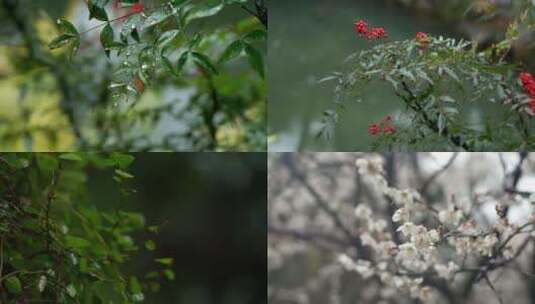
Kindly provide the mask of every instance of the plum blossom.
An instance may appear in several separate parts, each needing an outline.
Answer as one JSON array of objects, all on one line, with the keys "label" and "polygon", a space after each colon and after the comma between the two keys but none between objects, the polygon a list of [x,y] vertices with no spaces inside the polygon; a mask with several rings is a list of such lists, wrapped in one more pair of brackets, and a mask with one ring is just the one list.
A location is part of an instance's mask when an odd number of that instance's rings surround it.
[{"label": "plum blossom", "polygon": [[448,206],[448,209],[440,211],[438,216],[441,223],[442,223],[449,226],[458,226],[463,217],[463,212],[457,208],[457,207],[452,204]]},{"label": "plum blossom", "polygon": [[437,272],[438,276],[443,278],[447,280],[452,280],[454,277],[457,270],[459,270],[459,266],[453,262],[451,260],[447,265],[439,264],[435,264],[434,267],[435,271]]}]

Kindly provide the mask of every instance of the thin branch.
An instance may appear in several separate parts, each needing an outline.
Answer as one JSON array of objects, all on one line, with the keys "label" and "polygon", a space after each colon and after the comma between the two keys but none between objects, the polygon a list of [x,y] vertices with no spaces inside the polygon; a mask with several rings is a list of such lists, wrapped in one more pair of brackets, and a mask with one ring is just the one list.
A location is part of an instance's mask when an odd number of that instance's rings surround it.
[{"label": "thin branch", "polygon": [[502,304],[504,303],[501,297],[492,283],[489,278],[488,275],[485,275],[484,278],[488,285],[492,290],[494,293],[500,304]]},{"label": "thin branch", "polygon": [[268,233],[278,235],[291,237],[299,240],[312,242],[317,241],[322,241],[342,247],[349,247],[353,245],[352,243],[334,236],[326,234],[318,233],[319,232],[299,231],[275,226],[271,225],[268,225]]},{"label": "thin branch", "polygon": [[403,99],[407,106],[411,108],[415,113],[419,114],[423,121],[432,131],[445,137],[454,145],[467,151],[473,150],[471,146],[462,141],[460,137],[452,135],[447,127],[441,130],[438,127],[438,121],[431,119],[427,113],[422,107],[418,101],[423,100],[422,96],[416,96],[409,87],[405,81],[401,81],[403,89],[409,96],[405,96],[397,91],[396,95],[402,99]]},{"label": "thin branch", "polygon": [[420,189],[420,193],[426,193],[429,186],[442,174],[449,169],[454,162],[458,156],[459,155],[456,151],[452,156],[445,165],[435,172],[423,182],[423,184]]},{"label": "thin branch", "polygon": [[291,158],[291,154],[283,154],[282,160],[286,166],[291,176],[298,180],[305,188],[309,194],[313,197],[315,202],[321,210],[325,212],[331,219],[334,223],[337,228],[345,235],[347,239],[353,242],[358,251],[358,253],[362,259],[369,259],[370,254],[368,250],[363,246],[361,241],[359,237],[354,236],[352,232],[346,227],[337,213],[322,197],[310,184],[304,175],[297,168],[293,162]]}]

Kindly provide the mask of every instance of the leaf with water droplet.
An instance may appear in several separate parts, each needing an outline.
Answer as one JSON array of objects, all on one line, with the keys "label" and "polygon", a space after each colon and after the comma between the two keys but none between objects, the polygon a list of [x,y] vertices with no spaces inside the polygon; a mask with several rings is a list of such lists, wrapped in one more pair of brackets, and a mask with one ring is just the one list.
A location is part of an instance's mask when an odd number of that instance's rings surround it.
[{"label": "leaf with water droplet", "polygon": [[170,16],[165,9],[159,9],[155,11],[149,16],[148,16],[144,23],[143,28],[145,30],[162,22],[166,20]]},{"label": "leaf with water droplet", "polygon": [[114,34],[113,29],[109,23],[108,23],[104,29],[102,31],[100,35],[100,40],[103,47],[108,58],[110,57],[110,49],[113,44]]},{"label": "leaf with water droplet", "polygon": [[49,43],[49,48],[52,50],[63,47],[75,39],[77,37],[70,34],[62,34],[54,39],[53,41]]}]

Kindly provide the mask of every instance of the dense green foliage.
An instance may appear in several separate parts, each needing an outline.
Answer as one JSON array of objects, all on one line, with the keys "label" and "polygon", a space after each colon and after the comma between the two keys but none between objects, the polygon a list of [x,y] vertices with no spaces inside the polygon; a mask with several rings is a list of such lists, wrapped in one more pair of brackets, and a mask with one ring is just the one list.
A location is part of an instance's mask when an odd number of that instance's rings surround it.
[{"label": "dense green foliage", "polygon": [[[86,171],[88,167],[109,171],[125,198],[134,191],[124,184],[133,176],[126,170],[133,160],[133,156],[115,153],[107,156],[98,154],[0,154],[0,303],[26,303],[43,302],[66,303],[131,303],[144,301],[144,292],[158,289],[158,281],[163,278],[174,279],[174,274],[170,267],[173,262],[170,258],[155,259],[155,270],[140,280],[124,269],[124,264],[141,250],[155,250],[155,242],[149,237],[158,231],[158,227],[146,226],[143,215],[114,208],[105,211],[99,209],[88,198],[86,190]],[[145,232],[146,237],[145,244],[134,242],[133,233]]]},{"label": "dense green foliage", "polygon": [[[324,79],[336,81],[335,98],[336,110],[325,111],[323,135],[329,139],[347,101],[361,101],[359,97],[375,80],[389,84],[407,110],[395,118],[396,130],[378,136],[373,149],[397,149],[450,150],[485,151],[531,149],[535,146],[533,108],[530,104],[532,98],[525,91],[518,75],[526,70],[520,65],[511,63],[510,53],[516,43],[527,35],[532,35],[535,28],[535,7],[533,1],[516,1],[511,13],[516,12],[517,18],[509,24],[506,35],[500,43],[484,46],[471,42],[451,38],[433,37],[424,34],[409,40],[380,43],[367,50],[353,54],[344,63],[345,70]],[[465,113],[473,103],[487,103],[498,105],[501,114],[481,118],[480,123],[472,124]],[[371,134],[376,135],[376,131],[372,125]]]},{"label": "dense green foliage", "polygon": [[[42,12],[30,10],[31,4],[27,1],[2,0],[1,15],[8,27],[22,43],[21,48],[9,48],[8,54],[14,62],[14,73],[23,77],[18,83],[20,89],[17,116],[1,113],[5,125],[0,131],[0,138],[10,150],[54,150],[61,149],[136,150],[266,150],[265,122],[266,88],[264,77],[264,49],[267,36],[267,10],[262,1],[235,0],[171,1],[114,1],[108,0],[86,1],[86,11],[78,11],[78,15],[88,13],[91,23],[81,26],[70,17],[55,19],[42,17]],[[59,94],[59,113],[49,102],[46,109],[40,109],[32,94]],[[53,20],[57,29],[53,35],[40,35],[39,26]],[[37,121],[36,116],[47,115],[48,121]]]}]

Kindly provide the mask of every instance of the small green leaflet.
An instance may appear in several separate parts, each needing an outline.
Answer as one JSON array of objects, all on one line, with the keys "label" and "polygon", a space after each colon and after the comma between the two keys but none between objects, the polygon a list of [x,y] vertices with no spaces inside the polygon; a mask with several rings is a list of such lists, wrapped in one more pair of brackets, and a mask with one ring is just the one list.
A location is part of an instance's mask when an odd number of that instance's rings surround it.
[{"label": "small green leaflet", "polygon": [[15,276],[10,276],[6,278],[2,282],[6,288],[8,292],[15,294],[20,294],[22,291],[22,286],[20,280]]},{"label": "small green leaflet", "polygon": [[241,55],[242,52],[244,48],[244,43],[240,40],[236,40],[228,46],[222,54],[219,60],[219,63],[223,63]]},{"label": "small green leaflet", "polygon": [[68,55],[70,61],[77,52],[79,48],[80,44],[80,35],[74,25],[68,21],[64,19],[58,19],[57,24],[61,34],[49,43],[48,47],[52,50],[57,49],[63,47],[67,45],[69,46],[69,50]]},{"label": "small green leaflet", "polygon": [[251,65],[259,74],[263,79],[265,76],[263,57],[262,57],[261,53],[249,44],[245,44],[245,51],[249,57],[249,61]]},{"label": "small green leaflet", "polygon": [[103,47],[108,58],[110,57],[110,50],[114,43],[114,33],[113,29],[109,23],[104,27],[100,35],[100,40]]},{"label": "small green leaflet", "polygon": [[244,36],[243,35],[243,40],[248,43],[250,43],[260,41],[265,41],[267,38],[267,33],[265,30],[261,30],[260,29],[252,31]]},{"label": "small green leaflet", "polygon": [[109,19],[106,11],[104,7],[109,1],[110,0],[89,0],[87,3],[90,14],[89,13],[89,18],[90,20],[94,18],[95,19],[102,21],[109,21]]},{"label": "small green leaflet", "polygon": [[201,53],[196,52],[192,52],[191,54],[195,63],[200,67],[211,74],[218,74],[217,68],[213,65],[210,59],[205,55]]}]

